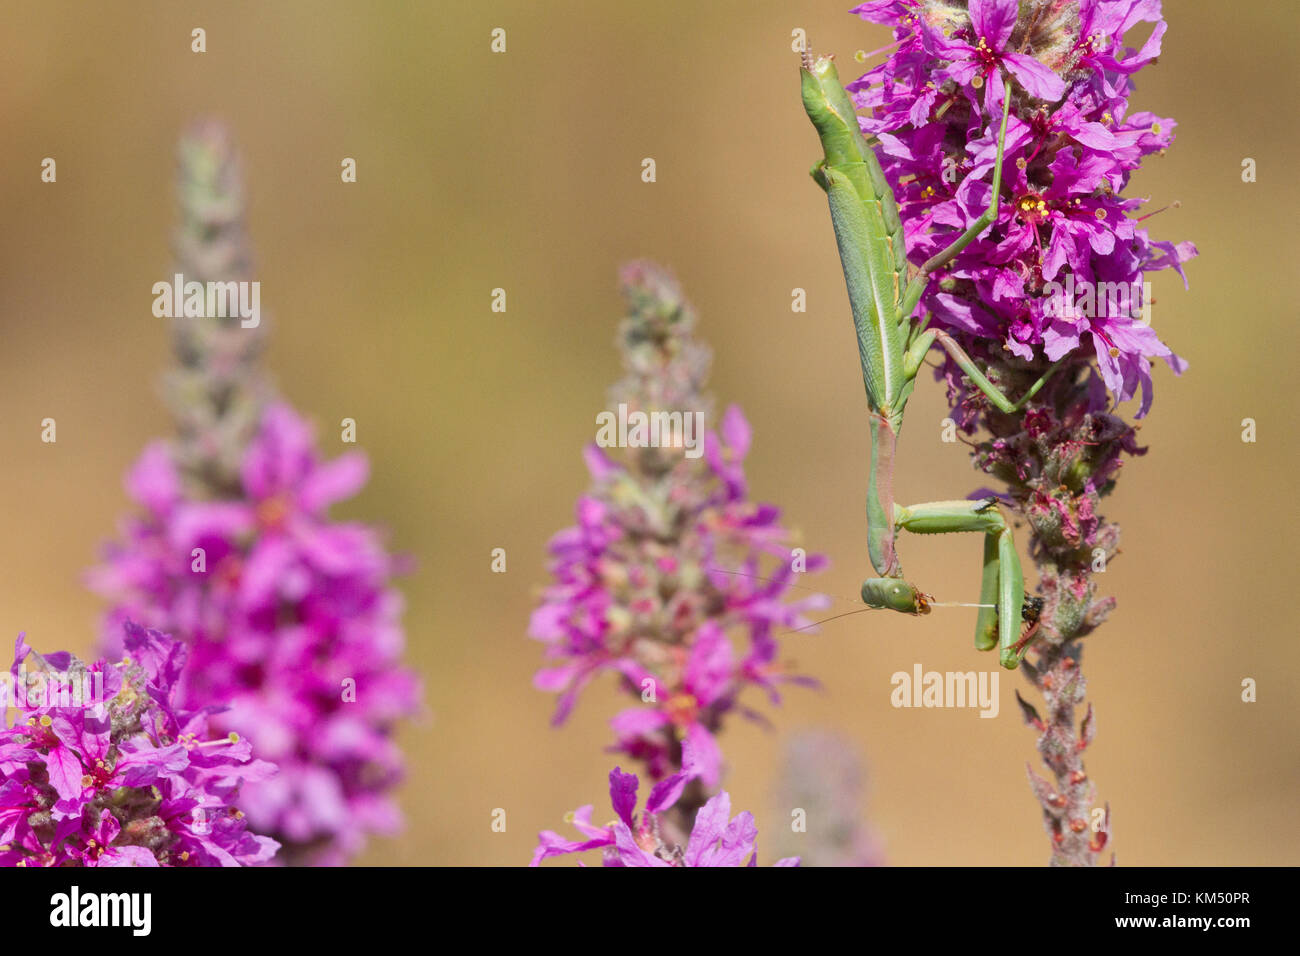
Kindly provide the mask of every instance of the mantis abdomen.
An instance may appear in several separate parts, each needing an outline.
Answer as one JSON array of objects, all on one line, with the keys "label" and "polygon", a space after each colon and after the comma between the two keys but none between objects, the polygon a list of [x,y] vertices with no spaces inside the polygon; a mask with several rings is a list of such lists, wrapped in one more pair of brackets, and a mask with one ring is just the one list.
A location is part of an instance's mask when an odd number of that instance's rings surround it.
[{"label": "mantis abdomen", "polygon": [[852,304],[864,379],[872,409],[892,418],[902,411],[894,406],[900,397],[904,379],[891,359],[902,354],[904,343],[903,317],[898,314],[907,272],[905,237],[895,198],[876,157],[861,134],[853,104],[839,82],[832,61],[826,57],[815,61],[806,52],[802,86],[804,105],[822,140],[825,157],[815,168],[812,175],[827,192],[841,260]]}]

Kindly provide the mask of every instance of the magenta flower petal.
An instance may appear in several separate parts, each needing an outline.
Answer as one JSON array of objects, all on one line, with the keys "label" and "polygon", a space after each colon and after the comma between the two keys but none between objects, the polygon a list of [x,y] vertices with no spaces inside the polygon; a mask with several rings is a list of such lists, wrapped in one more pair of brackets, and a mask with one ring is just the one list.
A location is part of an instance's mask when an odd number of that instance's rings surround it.
[{"label": "magenta flower petal", "polygon": [[170,453],[165,442],[154,442],[146,447],[137,463],[128,473],[126,483],[127,489],[132,498],[151,510],[164,511],[174,506],[181,496],[181,482],[170,457]]},{"label": "magenta flower petal", "polygon": [[[687,774],[679,774],[655,787],[639,820],[635,812],[636,776],[615,768],[610,775],[610,796],[619,818],[610,827],[598,828],[590,826],[591,805],[584,806],[573,812],[573,822],[586,839],[572,842],[551,831],[541,831],[530,865],[537,866],[547,858],[601,848],[605,850],[603,865],[613,867],[735,866],[755,865],[757,829],[751,814],[744,812],[730,820],[730,796],[725,791],[710,799],[697,812],[686,848],[667,846],[662,841],[663,825],[657,818],[672,807],[681,790],[678,778],[688,778]],[[782,866],[798,866],[797,857],[777,862]]]},{"label": "magenta flower petal", "polygon": [[711,789],[717,787],[721,779],[722,759],[721,751],[715,736],[700,723],[692,723],[688,728],[685,740],[696,757],[692,769],[696,771],[706,786]]},{"label": "magenta flower petal", "polygon": [[584,841],[567,841],[552,831],[543,831],[539,836],[540,842],[529,865],[538,867],[542,861],[552,857],[581,852],[611,845],[613,839],[597,838]]},{"label": "magenta flower petal", "polygon": [[1004,53],[1002,58],[1011,72],[1030,94],[1038,98],[1052,102],[1059,100],[1065,91],[1065,83],[1053,70],[1034,58],[1017,53]]},{"label": "magenta flower petal", "polygon": [[637,736],[650,733],[667,725],[670,721],[668,716],[660,711],[643,707],[633,707],[621,711],[610,720],[611,726],[620,737]]},{"label": "magenta flower petal", "polygon": [[688,782],[696,777],[694,770],[690,770],[677,773],[660,781],[654,785],[646,803],[646,813],[657,814],[663,812],[676,804]]},{"label": "magenta flower petal", "polygon": [[1018,12],[1018,0],[970,0],[968,7],[971,22],[977,35],[986,41],[989,47],[998,51],[1002,50],[1010,37],[1015,24]]},{"label": "magenta flower petal", "polygon": [[157,858],[146,848],[138,846],[125,846],[118,848],[110,848],[101,855],[95,865],[102,867],[158,867]]},{"label": "magenta flower petal", "polygon": [[350,452],[330,462],[321,464],[306,474],[298,493],[299,506],[306,512],[312,514],[320,513],[333,503],[350,498],[359,492],[369,478],[369,464],[365,455],[359,452]]},{"label": "magenta flower petal", "polygon": [[81,778],[83,774],[81,760],[65,746],[59,745],[50,749],[46,757],[46,765],[49,782],[62,800],[73,800],[81,794]]},{"label": "magenta flower petal", "polygon": [[275,403],[266,408],[258,440],[250,446],[245,457],[242,472],[244,487],[251,496],[258,499],[270,498],[283,490],[297,486],[313,469],[314,453],[310,427],[284,403]]},{"label": "magenta flower petal", "polygon": [[739,461],[747,456],[752,440],[752,430],[740,407],[734,404],[729,406],[724,414],[721,425],[721,433],[727,445]]},{"label": "magenta flower petal", "polygon": [[635,809],[637,797],[638,780],[635,774],[624,773],[617,767],[611,771],[609,779],[611,802],[615,811],[623,822],[629,826],[633,825],[633,813]]}]

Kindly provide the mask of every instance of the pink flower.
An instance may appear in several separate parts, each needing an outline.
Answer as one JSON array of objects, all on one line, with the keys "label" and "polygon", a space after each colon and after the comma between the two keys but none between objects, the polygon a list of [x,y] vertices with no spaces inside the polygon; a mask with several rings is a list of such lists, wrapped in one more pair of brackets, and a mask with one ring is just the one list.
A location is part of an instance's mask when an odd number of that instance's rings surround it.
[{"label": "pink flower", "polygon": [[[947,267],[933,277],[918,308],[955,335],[972,356],[998,362],[1013,356],[1039,370],[1065,356],[1081,367],[1095,357],[1095,371],[1117,404],[1142,395],[1135,417],[1145,416],[1152,401],[1151,359],[1161,358],[1178,374],[1187,366],[1147,324],[1145,275],[1171,267],[1185,280],[1181,265],[1197,255],[1195,245],[1152,240],[1138,213],[1143,201],[1120,195],[1146,156],[1163,152],[1173,140],[1173,120],[1130,110],[1131,75],[1158,55],[1165,28],[1159,0],[971,0],[967,5],[943,0],[898,0],[864,4],[856,10],[863,18],[895,27],[896,44],[886,59],[848,87],[867,114],[859,118],[863,130],[879,140],[877,155],[897,197],[911,262],[919,264],[945,248],[974,223],[988,206],[1007,71],[1012,83],[998,218]],[[1062,313],[1063,283],[1097,291],[1097,300],[1081,314]],[[1156,26],[1139,51],[1124,47],[1124,35],[1142,21]],[[971,394],[949,367],[958,406]],[[1125,290],[1122,299],[1101,301],[1104,290]],[[958,421],[970,425],[970,416],[959,407]]]},{"label": "pink flower", "polygon": [[686,440],[614,453],[592,444],[583,451],[593,484],[577,503],[575,525],[556,534],[550,542],[552,580],[530,622],[529,635],[543,642],[548,665],[535,675],[535,687],[558,695],[553,724],[564,722],[584,687],[604,673],[617,674],[623,687],[641,702],[613,718],[617,751],[643,763],[651,781],[680,777],[691,752],[691,772],[711,791],[720,784],[723,762],[717,735],[726,714],[734,709],[759,721],[761,716],[738,702],[746,687],[762,689],[775,704],[779,682],[813,683],[785,673],[777,661],[779,630],[812,627],[804,613],[827,606],[822,595],[792,596],[798,575],[824,567],[826,559],[794,550],[775,506],[751,502],[743,464],[752,444],[752,430],[738,406],[726,408],[717,431],[702,429],[711,401],[703,394],[709,351],[694,338],[695,315],[670,274],[651,263],[633,263],[622,270],[623,290],[630,309],[619,330],[626,376],[611,392],[611,400],[638,413],[662,414],[699,425],[697,455],[687,454]]},{"label": "pink flower", "polygon": [[[777,651],[774,630],[809,627],[805,612],[827,606],[819,594],[788,600],[797,573],[776,508],[748,503],[742,465],[750,430],[735,406],[724,417],[725,442],[713,432],[707,435],[702,467],[684,459],[658,515],[645,497],[629,493],[638,478],[594,448],[587,450],[595,487],[578,501],[576,525],[557,534],[551,543],[553,581],[530,623],[530,635],[543,641],[554,665],[537,672],[535,687],[560,694],[553,722],[560,723],[569,715],[580,691],[601,672],[617,672],[639,696],[650,682],[655,688],[656,705],[630,708],[614,719],[620,749],[646,757],[663,747],[658,731],[674,730],[690,737],[702,756],[703,776],[710,787],[717,786],[722,758],[713,733],[745,686],[761,686],[776,702],[775,683],[809,681],[784,674],[773,660]],[[749,637],[749,651],[738,661],[724,630],[733,626]],[[674,528],[673,538],[646,536],[641,530],[650,525]],[[823,568],[825,560],[817,555],[806,557],[805,570]],[[654,759],[650,775],[657,779],[668,765]],[[765,555],[778,560],[769,570],[760,561]]]},{"label": "pink flower", "polygon": [[186,648],[165,635],[128,623],[123,631],[127,657],[114,665],[102,660],[88,666],[65,653],[42,657],[33,653],[20,634],[7,688],[28,687],[21,669],[29,659],[43,676],[40,687],[63,685],[71,690],[36,701],[26,692],[4,702],[18,706],[17,722],[0,730],[0,866],[238,866],[269,862],[279,846],[274,840],[249,832],[235,802],[241,785],[270,779],[276,767],[253,757],[250,744],[235,733],[210,739],[206,722],[217,707],[188,712],[175,708],[174,689],[186,657]]},{"label": "pink flower", "polygon": [[393,832],[401,819],[389,795],[402,776],[402,760],[392,738],[394,724],[417,710],[419,693],[415,677],[402,668],[401,599],[388,582],[403,565],[388,554],[373,530],[361,524],[330,521],[328,507],[358,491],[368,476],[364,458],[354,451],[328,463],[320,460],[307,424],[284,403],[267,406],[258,430],[243,456],[241,497],[213,500],[186,496],[167,444],[151,445],[129,476],[128,487],[145,512],[125,525],[125,543],[108,548],[106,563],[91,576],[95,588],[116,602],[104,633],[111,648],[120,621],[131,617],[174,632],[190,645],[190,665],[181,679],[181,698],[189,707],[221,702],[230,708],[213,725],[249,738],[282,769],[278,777],[244,788],[240,805],[257,827],[278,836],[293,862],[339,864],[359,850],[369,832]]},{"label": "pink flower", "polygon": [[970,0],[968,7],[971,26],[970,42],[937,38],[934,46],[949,62],[941,74],[963,85],[969,84],[977,75],[988,85],[988,104],[1000,106],[1003,94],[1002,67],[1008,69],[1032,96],[1053,102],[1063,96],[1065,85],[1061,78],[1047,66],[1030,56],[1011,50],[1009,43],[1019,13],[1019,0]]},{"label": "pink flower", "polygon": [[[652,789],[642,814],[635,813],[638,778],[616,767],[610,774],[610,799],[618,818],[604,828],[591,825],[591,804],[574,810],[571,821],[584,838],[570,842],[552,831],[542,831],[530,866],[538,866],[544,859],[600,848],[604,867],[727,867],[756,866],[757,826],[747,810],[732,818],[730,796],[725,790],[710,798],[698,812],[686,847],[665,845],[658,817],[673,806],[682,790],[683,774],[662,781]],[[791,867],[800,865],[798,857],[779,859],[774,866]]]}]

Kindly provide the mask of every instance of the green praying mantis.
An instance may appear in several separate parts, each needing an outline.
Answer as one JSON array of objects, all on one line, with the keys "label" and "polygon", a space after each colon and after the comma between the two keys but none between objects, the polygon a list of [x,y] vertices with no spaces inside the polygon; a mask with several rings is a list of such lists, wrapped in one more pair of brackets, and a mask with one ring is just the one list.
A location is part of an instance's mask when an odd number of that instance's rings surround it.
[{"label": "green praying mantis", "polygon": [[[904,410],[927,352],[937,343],[1001,412],[1014,413],[1033,397],[1056,369],[1054,365],[1014,403],[998,390],[950,335],[911,318],[931,276],[988,228],[997,218],[1012,80],[1006,77],[990,204],[981,216],[949,246],[924,263],[909,280],[903,227],[894,194],[874,153],[860,131],[854,105],[839,80],[832,58],[802,53],[802,102],[821,140],[824,156],[810,172],[827,196],[853,316],[868,404],[872,449],[867,498],[869,559],[878,576],[865,580],[860,591],[865,605],[918,615],[928,613],[932,598],[905,580],[895,546],[896,535],[903,530],[918,534],[977,532],[984,533],[983,571],[974,645],[981,651],[1000,647],[1000,665],[1015,670],[1029,647],[1041,603],[1025,595],[1023,574],[1010,527],[996,499],[940,501],[902,507],[893,500],[893,467]],[[1032,626],[1023,639],[1020,631],[1027,618]]]}]

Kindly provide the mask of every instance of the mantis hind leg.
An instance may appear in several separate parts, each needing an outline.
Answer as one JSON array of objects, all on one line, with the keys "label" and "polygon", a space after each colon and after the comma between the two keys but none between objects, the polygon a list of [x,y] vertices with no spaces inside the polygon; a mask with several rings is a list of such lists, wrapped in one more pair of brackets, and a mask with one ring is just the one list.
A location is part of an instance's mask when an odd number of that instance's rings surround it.
[{"label": "mantis hind leg", "polygon": [[1023,574],[1010,528],[1004,528],[997,536],[998,560],[998,624],[999,662],[1004,668],[1015,669],[1026,652],[1028,644],[1020,641],[1023,607],[1025,596]]},{"label": "mantis hind leg", "polygon": [[979,601],[980,607],[977,617],[974,643],[977,650],[990,651],[999,644],[998,625],[998,607],[1000,570],[999,535],[986,534],[984,540],[983,569]]}]

